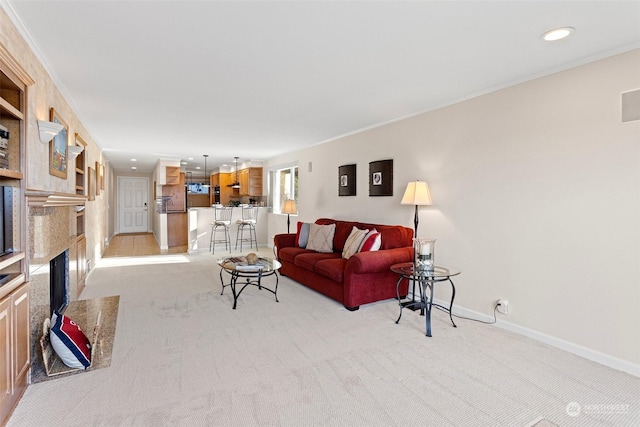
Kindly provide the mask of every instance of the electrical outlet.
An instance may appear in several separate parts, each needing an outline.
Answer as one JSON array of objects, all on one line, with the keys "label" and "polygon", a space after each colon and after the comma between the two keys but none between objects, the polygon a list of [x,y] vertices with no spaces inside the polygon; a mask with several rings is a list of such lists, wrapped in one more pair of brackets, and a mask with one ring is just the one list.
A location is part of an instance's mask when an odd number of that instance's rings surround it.
[{"label": "electrical outlet", "polygon": [[504,299],[499,299],[496,304],[497,308],[497,311],[503,314],[508,314],[509,312],[509,305],[508,300]]}]

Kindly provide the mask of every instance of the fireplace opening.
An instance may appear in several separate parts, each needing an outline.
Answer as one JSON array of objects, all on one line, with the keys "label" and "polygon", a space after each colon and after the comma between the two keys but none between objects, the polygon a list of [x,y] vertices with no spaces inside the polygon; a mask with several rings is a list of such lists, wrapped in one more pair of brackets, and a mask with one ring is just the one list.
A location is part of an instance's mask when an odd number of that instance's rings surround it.
[{"label": "fireplace opening", "polygon": [[55,311],[60,314],[64,313],[65,310],[69,304],[69,250],[68,248],[50,261],[50,316]]}]

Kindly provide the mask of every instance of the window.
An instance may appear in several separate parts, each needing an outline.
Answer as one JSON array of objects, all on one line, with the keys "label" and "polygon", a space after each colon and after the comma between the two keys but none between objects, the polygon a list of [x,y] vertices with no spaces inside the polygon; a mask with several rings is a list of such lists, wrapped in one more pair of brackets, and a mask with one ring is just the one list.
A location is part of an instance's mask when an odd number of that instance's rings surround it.
[{"label": "window", "polygon": [[269,171],[269,196],[271,204],[273,208],[273,213],[280,213],[285,200],[290,199],[295,200],[297,205],[298,193],[298,166],[291,166],[285,168]]}]

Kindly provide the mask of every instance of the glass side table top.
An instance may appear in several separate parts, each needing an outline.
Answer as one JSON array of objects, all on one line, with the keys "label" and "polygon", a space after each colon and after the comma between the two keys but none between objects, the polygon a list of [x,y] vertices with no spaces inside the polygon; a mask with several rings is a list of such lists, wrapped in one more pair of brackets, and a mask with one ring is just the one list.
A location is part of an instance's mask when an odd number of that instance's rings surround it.
[{"label": "glass side table top", "polygon": [[228,258],[220,258],[217,262],[221,267],[230,272],[234,271],[240,273],[258,273],[260,272],[264,275],[274,272],[281,268],[281,264],[279,261],[267,258],[260,257],[257,263],[252,265],[247,264],[245,257],[232,257]]},{"label": "glass side table top", "polygon": [[394,272],[408,278],[421,277],[437,279],[446,279],[453,276],[459,275],[461,271],[442,266],[434,266],[434,271],[415,271],[413,263],[409,262],[392,265],[390,269]]}]

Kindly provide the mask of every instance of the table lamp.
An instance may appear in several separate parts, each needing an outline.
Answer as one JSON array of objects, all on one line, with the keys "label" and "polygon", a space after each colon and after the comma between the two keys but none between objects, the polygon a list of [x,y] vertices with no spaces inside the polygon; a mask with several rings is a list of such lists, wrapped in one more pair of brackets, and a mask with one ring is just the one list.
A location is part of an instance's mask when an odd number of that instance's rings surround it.
[{"label": "table lamp", "polygon": [[297,209],[296,205],[295,200],[287,199],[284,203],[282,208],[281,213],[286,214],[287,214],[287,234],[291,233],[290,232],[290,214],[297,214]]},{"label": "table lamp", "polygon": [[427,182],[423,181],[408,182],[401,204],[406,205],[415,205],[414,228],[414,237],[417,237],[419,219],[418,212],[418,206],[432,205],[432,199]]}]

